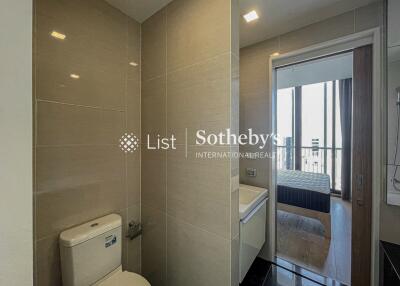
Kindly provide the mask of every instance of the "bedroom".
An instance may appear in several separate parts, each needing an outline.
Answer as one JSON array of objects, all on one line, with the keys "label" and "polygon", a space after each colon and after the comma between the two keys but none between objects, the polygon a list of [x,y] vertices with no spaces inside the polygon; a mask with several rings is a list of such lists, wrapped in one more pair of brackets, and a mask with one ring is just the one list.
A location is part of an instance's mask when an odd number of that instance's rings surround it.
[{"label": "bedroom", "polygon": [[351,266],[351,188],[350,184],[351,170],[351,147],[353,54],[349,52],[284,67],[277,69],[276,121],[278,134],[281,139],[276,147],[277,179],[277,255],[280,259],[279,263],[285,265],[290,262],[350,286]]}]

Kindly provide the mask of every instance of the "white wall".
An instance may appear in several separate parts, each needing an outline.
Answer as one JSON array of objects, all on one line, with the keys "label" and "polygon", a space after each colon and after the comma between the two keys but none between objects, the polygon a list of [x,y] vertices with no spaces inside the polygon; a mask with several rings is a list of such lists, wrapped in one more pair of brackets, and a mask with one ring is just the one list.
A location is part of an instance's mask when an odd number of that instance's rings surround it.
[{"label": "white wall", "polygon": [[32,234],[32,87],[32,0],[2,0],[0,11],[0,135],[0,191],[1,195],[0,202],[0,285],[19,286],[32,285],[33,276],[32,263],[33,259]]}]

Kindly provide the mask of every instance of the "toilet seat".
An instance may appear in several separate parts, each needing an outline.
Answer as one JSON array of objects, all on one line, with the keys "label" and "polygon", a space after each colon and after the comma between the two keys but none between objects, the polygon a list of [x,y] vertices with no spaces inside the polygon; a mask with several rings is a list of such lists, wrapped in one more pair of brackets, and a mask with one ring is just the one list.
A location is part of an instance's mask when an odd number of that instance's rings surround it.
[{"label": "toilet seat", "polygon": [[150,284],[145,278],[138,274],[126,271],[118,271],[105,280],[98,284],[98,286],[151,286]]}]

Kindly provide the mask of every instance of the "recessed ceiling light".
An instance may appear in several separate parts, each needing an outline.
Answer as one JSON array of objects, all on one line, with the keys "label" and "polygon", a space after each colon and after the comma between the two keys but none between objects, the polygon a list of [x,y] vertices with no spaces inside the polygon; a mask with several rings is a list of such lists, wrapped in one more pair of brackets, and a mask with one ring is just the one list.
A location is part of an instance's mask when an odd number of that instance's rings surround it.
[{"label": "recessed ceiling light", "polygon": [[132,66],[136,67],[137,66],[139,65],[135,62],[130,62],[129,64]]},{"label": "recessed ceiling light", "polygon": [[56,31],[52,31],[51,36],[57,39],[64,40],[66,37],[66,35],[58,32]]},{"label": "recessed ceiling light", "polygon": [[252,11],[244,15],[243,14],[243,18],[247,21],[245,22],[250,22],[255,20],[259,18],[259,17],[256,11],[254,10],[252,10]]},{"label": "recessed ceiling light", "polygon": [[78,79],[81,77],[77,74],[70,74],[70,77],[74,79]]},{"label": "recessed ceiling light", "polygon": [[276,52],[271,55],[271,56],[275,57],[280,55],[280,53],[278,52]]}]

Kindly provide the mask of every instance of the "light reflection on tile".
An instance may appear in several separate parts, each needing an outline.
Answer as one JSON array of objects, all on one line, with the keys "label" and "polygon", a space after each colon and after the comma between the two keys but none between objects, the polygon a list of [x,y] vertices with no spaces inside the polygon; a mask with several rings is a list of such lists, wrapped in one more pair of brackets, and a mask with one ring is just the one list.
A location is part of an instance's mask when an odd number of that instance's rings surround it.
[{"label": "light reflection on tile", "polygon": [[[112,212],[120,214],[125,225],[128,218],[140,220],[140,150],[134,154],[124,155],[116,145],[119,138],[125,129],[140,135],[140,71],[141,67],[140,42],[140,24],[102,0],[35,0],[34,29],[34,94],[36,102],[35,115],[35,137],[37,158],[35,158],[35,245],[35,278],[40,286],[57,286],[61,284],[58,242],[58,233],[64,229]],[[124,239],[122,260],[123,268],[140,272],[140,239],[127,243]]]}]

